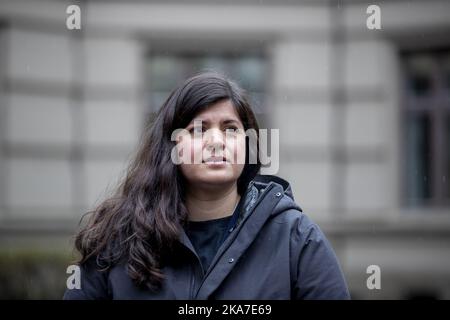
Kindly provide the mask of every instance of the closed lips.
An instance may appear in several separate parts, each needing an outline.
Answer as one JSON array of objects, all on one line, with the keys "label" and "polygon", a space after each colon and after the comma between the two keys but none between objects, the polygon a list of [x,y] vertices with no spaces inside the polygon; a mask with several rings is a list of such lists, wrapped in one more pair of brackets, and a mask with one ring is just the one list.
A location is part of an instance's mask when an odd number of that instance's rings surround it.
[{"label": "closed lips", "polygon": [[205,160],[204,159],[204,163],[216,163],[227,162],[226,158],[224,157],[210,157]]}]

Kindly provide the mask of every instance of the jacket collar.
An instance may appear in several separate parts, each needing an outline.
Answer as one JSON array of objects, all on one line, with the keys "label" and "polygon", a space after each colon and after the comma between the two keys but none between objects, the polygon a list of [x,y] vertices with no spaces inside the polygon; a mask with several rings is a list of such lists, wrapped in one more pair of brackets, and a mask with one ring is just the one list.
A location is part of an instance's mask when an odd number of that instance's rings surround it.
[{"label": "jacket collar", "polygon": [[[290,184],[285,180],[279,177],[272,175],[257,175],[249,184],[244,195],[245,199],[242,207],[240,215],[237,222],[237,226],[249,216],[253,209],[255,205],[265,193],[268,188],[277,187],[277,189],[281,189],[279,192],[286,195],[294,201],[294,198]],[[180,242],[194,253],[196,252],[193,246],[183,229],[180,236]],[[296,208],[301,211],[303,210],[296,205]],[[276,214],[276,211],[271,213]]]}]

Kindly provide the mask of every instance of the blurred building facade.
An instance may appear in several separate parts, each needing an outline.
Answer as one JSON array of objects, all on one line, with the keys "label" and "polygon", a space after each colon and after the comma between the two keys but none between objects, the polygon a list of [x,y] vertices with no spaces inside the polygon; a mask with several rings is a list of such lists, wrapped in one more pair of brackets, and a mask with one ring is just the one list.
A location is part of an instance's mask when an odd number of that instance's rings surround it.
[{"label": "blurred building facade", "polygon": [[[450,2],[446,1],[287,1],[174,1],[2,1],[0,5],[0,247],[5,250],[16,248],[46,248],[52,250],[67,250],[80,216],[100,201],[122,176],[147,116],[156,110],[172,88],[191,74],[204,69],[215,69],[227,73],[249,90],[262,127],[280,129],[280,176],[291,182],[296,200],[308,215],[320,225],[333,244],[347,278],[353,297],[363,299],[428,297],[450,299],[450,78]],[[66,26],[66,7],[75,3],[81,7],[81,30],[68,30]],[[371,3],[381,7],[381,30],[368,30],[366,9]],[[369,265],[378,265],[381,271],[381,289],[369,290],[366,285]]]}]

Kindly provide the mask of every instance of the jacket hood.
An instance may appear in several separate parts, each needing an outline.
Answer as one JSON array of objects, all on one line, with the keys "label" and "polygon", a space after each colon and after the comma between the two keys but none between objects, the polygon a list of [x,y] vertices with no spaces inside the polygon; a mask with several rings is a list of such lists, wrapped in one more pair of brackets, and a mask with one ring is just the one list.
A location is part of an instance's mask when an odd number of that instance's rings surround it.
[{"label": "jacket hood", "polygon": [[292,189],[289,182],[279,177],[271,175],[257,175],[253,181],[258,185],[267,186],[271,183],[275,183],[280,185],[283,189],[284,193],[288,196],[293,200],[294,200]]},{"label": "jacket hood", "polygon": [[279,177],[271,175],[257,175],[249,184],[246,192],[243,208],[239,222],[243,220],[246,216],[250,214],[255,205],[265,197],[269,195],[268,191],[269,189],[278,191],[275,194],[280,200],[267,217],[275,216],[289,209],[295,209],[302,212],[302,210],[295,201],[290,183]]}]

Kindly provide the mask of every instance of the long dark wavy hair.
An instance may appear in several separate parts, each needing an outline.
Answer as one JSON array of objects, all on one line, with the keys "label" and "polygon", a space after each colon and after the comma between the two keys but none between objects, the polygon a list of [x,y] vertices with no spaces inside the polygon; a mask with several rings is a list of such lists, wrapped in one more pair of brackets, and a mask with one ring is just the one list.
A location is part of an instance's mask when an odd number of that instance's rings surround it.
[{"label": "long dark wavy hair", "polygon": [[[165,257],[173,253],[174,246],[187,219],[187,210],[184,203],[185,182],[180,169],[171,160],[171,151],[176,142],[170,140],[174,129],[185,128],[198,113],[219,101],[229,100],[236,109],[245,129],[255,129],[257,133],[259,128],[254,114],[244,92],[238,85],[219,74],[209,72],[199,74],[187,80],[172,92],[162,106],[153,121],[148,120],[140,140],[139,145],[123,179],[114,191],[112,196],[103,201],[99,206],[84,215],[80,223],[81,227],[75,238],[75,248],[81,255],[78,263],[82,264],[94,258],[99,268],[105,270],[119,262],[125,263],[128,274],[136,285],[154,289],[160,288],[164,275],[161,269],[164,265]],[[249,152],[257,152],[246,137],[246,163],[242,173],[237,182],[238,192],[242,196],[250,182],[260,170],[260,161],[257,155],[257,163],[249,164]]]}]

